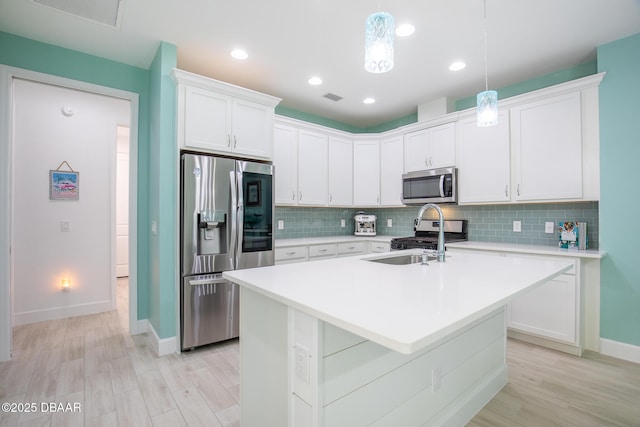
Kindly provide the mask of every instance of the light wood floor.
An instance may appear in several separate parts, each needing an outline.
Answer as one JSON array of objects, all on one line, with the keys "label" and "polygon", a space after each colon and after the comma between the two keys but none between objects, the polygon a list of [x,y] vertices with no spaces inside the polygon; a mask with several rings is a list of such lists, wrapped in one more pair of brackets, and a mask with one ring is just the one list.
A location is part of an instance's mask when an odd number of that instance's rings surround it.
[{"label": "light wood floor", "polygon": [[[14,360],[0,363],[0,402],[36,403],[37,413],[0,413],[0,426],[157,426],[239,426],[238,343],[233,341],[183,354],[156,358],[145,334],[131,337],[127,332],[127,281],[122,279],[118,285],[118,311],[14,327]],[[509,384],[467,425],[471,427],[496,427],[611,426],[640,427],[640,365],[589,353],[580,358],[515,341],[508,341]],[[43,413],[41,404],[48,403],[80,403],[81,413]]]}]

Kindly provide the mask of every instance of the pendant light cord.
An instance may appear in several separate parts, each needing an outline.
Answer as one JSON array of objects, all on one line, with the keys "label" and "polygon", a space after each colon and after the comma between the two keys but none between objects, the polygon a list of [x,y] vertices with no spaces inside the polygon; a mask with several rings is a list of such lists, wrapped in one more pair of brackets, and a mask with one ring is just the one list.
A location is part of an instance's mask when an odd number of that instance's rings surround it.
[{"label": "pendant light cord", "polygon": [[486,4],[486,0],[483,0],[484,8],[484,57],[485,79],[485,91],[488,91],[488,81],[487,60],[487,25]]}]

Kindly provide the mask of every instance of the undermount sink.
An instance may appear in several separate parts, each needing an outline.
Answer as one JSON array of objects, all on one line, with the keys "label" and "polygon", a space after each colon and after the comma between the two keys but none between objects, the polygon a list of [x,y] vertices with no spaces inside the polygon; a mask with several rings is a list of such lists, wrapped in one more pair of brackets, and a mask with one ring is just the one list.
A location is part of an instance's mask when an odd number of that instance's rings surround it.
[{"label": "undermount sink", "polygon": [[[400,254],[393,256],[388,256],[377,258],[373,258],[365,259],[368,261],[381,263],[393,265],[406,265],[410,264],[421,263],[422,259],[422,254]],[[436,254],[428,254],[428,262],[436,259]]]}]

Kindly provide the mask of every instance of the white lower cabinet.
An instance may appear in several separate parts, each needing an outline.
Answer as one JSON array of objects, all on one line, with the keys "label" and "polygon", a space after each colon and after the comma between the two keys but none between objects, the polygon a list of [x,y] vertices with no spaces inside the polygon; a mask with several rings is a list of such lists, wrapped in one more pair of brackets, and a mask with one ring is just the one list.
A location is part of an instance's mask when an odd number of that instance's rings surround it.
[{"label": "white lower cabinet", "polygon": [[575,275],[563,274],[534,289],[526,294],[512,301],[507,312],[507,325],[511,329],[576,345],[578,341],[577,331],[578,291]]},{"label": "white lower cabinet", "polygon": [[304,262],[308,261],[308,248],[305,246],[294,246],[290,247],[283,247],[275,249],[275,264],[282,264],[298,262]]},{"label": "white lower cabinet", "polygon": [[[509,337],[551,348],[576,355],[581,355],[585,345],[583,338],[584,332],[584,326],[581,321],[581,292],[582,286],[580,270],[581,266],[581,258],[563,258],[562,260],[573,261],[574,267],[566,272],[529,291],[525,294],[511,301],[507,306],[507,325]],[[507,252],[472,250],[487,255],[493,254],[497,256],[514,257],[531,257],[558,261],[558,257]],[[453,252],[461,249],[448,248]]]},{"label": "white lower cabinet", "polygon": [[331,258],[337,257],[337,244],[322,244],[320,245],[312,245],[308,247],[309,261]]},{"label": "white lower cabinet", "polygon": [[371,253],[378,253],[390,251],[390,243],[381,241],[373,241],[363,238],[363,240],[355,240],[351,242],[306,244],[302,243],[295,245],[284,247],[278,247],[275,251],[275,264],[281,264],[312,261],[340,257],[344,257],[360,255]]},{"label": "white lower cabinet", "polygon": [[371,253],[379,253],[388,252],[391,250],[390,247],[390,243],[378,242],[369,242],[369,248],[368,252]]},{"label": "white lower cabinet", "polygon": [[340,243],[338,245],[338,257],[351,256],[357,255],[366,254],[368,249],[367,242],[363,241],[356,241],[358,242]]}]

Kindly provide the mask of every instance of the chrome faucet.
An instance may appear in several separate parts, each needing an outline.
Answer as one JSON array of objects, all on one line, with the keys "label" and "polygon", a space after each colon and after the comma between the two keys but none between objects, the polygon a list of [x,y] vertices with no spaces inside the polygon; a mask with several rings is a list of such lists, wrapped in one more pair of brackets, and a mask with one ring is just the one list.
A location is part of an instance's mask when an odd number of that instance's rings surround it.
[{"label": "chrome faucet", "polygon": [[433,208],[437,211],[439,218],[439,226],[437,246],[437,252],[436,254],[438,262],[445,262],[445,255],[444,232],[444,218],[443,213],[441,209],[438,205],[431,203],[427,203],[420,208],[418,215],[415,221],[415,225],[416,229],[421,224],[422,218],[424,214],[429,208]]}]

